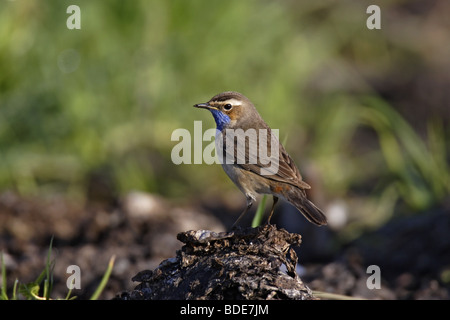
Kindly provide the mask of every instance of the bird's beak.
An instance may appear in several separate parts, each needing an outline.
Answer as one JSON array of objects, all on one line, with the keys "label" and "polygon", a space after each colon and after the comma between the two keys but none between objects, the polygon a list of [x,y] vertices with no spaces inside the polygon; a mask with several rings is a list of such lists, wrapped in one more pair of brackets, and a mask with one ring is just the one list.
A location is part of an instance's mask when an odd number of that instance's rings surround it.
[{"label": "bird's beak", "polygon": [[213,109],[218,110],[217,108],[212,106],[207,103],[202,103],[198,104],[195,104],[194,107],[199,108],[209,109]]}]

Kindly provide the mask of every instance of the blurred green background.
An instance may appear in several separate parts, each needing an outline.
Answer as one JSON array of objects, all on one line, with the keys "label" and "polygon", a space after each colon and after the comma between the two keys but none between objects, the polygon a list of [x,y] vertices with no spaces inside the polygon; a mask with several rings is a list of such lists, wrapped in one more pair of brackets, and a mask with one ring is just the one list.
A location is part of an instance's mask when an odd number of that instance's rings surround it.
[{"label": "blurred green background", "polygon": [[[220,199],[238,191],[218,165],[174,165],[171,160],[171,150],[178,143],[170,140],[176,128],[185,128],[192,132],[194,120],[203,120],[203,129],[215,127],[210,113],[192,108],[193,103],[204,102],[219,92],[233,90],[241,92],[252,100],[270,127],[280,129],[280,136],[308,182],[314,186],[314,197],[324,208],[334,202],[345,203],[350,217],[350,225],[378,225],[395,214],[424,212],[443,203],[450,192],[449,153],[450,87],[450,26],[445,13],[450,11],[449,1],[381,1],[381,30],[369,30],[366,25],[368,1],[203,1],[199,0],[143,1],[60,1],[2,0],[0,4],[0,192],[11,190],[28,197],[59,193],[85,201],[98,178],[120,195],[134,189],[156,193],[177,201],[195,201],[210,197]],[[68,30],[66,8],[74,3],[81,8],[81,30]]]}]

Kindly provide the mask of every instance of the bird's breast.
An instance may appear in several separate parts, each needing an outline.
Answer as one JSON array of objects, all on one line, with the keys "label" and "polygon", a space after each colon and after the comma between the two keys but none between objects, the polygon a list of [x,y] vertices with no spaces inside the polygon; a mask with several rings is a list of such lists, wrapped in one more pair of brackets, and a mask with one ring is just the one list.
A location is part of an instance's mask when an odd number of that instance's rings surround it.
[{"label": "bird's breast", "polygon": [[224,171],[240,190],[246,195],[250,195],[255,199],[257,194],[272,194],[270,187],[266,178],[260,176],[254,173],[243,169],[237,165],[233,164],[229,164],[223,163],[222,166]]}]

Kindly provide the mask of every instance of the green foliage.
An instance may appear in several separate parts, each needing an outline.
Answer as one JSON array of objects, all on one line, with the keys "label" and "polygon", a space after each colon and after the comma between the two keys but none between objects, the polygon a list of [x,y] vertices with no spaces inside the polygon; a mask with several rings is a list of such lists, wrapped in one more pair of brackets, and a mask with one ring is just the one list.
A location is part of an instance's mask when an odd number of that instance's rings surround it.
[{"label": "green foliage", "polygon": [[105,287],[108,282],[110,276],[114,265],[115,257],[116,256],[112,256],[108,264],[107,270],[105,272],[99,285],[91,297],[90,300],[97,300],[101,294]]},{"label": "green foliage", "polygon": [[362,121],[376,130],[379,140],[381,151],[391,176],[390,183],[394,184],[397,191],[403,200],[414,210],[421,211],[440,203],[450,192],[450,166],[447,161],[448,157],[446,148],[444,131],[442,123],[436,119],[428,121],[428,141],[423,141],[410,125],[391,107],[379,99],[371,97],[367,101],[367,107],[363,109],[361,113]]},{"label": "green foliage", "polygon": [[[49,247],[46,262],[44,269],[36,279],[37,280],[27,283],[20,283],[18,279],[15,280],[12,291],[11,297],[8,296],[7,289],[6,266],[3,257],[3,253],[0,254],[1,272],[1,278],[2,282],[0,294],[0,300],[17,300],[20,298],[19,293],[24,299],[31,300],[52,300],[51,296],[53,285],[53,272],[55,260],[51,259],[53,238],[52,238]],[[107,268],[98,287],[96,289],[91,298],[91,300],[97,300],[106,286],[114,266],[115,256],[112,256],[110,260]],[[76,299],[76,296],[71,296],[72,290],[71,288],[63,300],[71,300]]]},{"label": "green foliage", "polygon": [[[173,165],[170,156],[172,147],[171,134],[176,128],[185,128],[193,132],[193,120],[203,120],[203,129],[215,126],[210,114],[191,108],[194,103],[203,102],[221,91],[238,90],[250,98],[271,127],[280,129],[280,136],[291,136],[286,148],[305,175],[306,158],[320,175],[327,198],[345,198],[353,189],[362,187],[370,193],[376,190],[375,196],[391,194],[392,190],[413,208],[423,210],[439,202],[449,191],[448,141],[450,133],[439,121],[427,119],[429,127],[427,138],[423,139],[396,111],[375,93],[367,78],[381,79],[391,77],[389,72],[414,75],[422,58],[418,53],[423,51],[402,40],[401,33],[411,29],[399,30],[395,37],[388,32],[368,31],[365,25],[367,3],[362,2],[304,1],[285,2],[259,1],[183,1],[95,1],[81,0],[76,2],[81,9],[81,30],[67,30],[66,25],[68,2],[4,1],[0,3],[0,160],[0,191],[12,189],[22,194],[63,193],[83,199],[91,174],[105,170],[121,193],[136,189],[159,193],[165,196],[189,198],[204,193],[207,187],[234,188],[218,166],[196,165]],[[351,141],[363,125],[374,128],[379,139],[379,147],[363,153]],[[375,176],[384,178],[376,187],[372,185]],[[389,1],[382,10],[389,10],[396,1]],[[361,93],[368,98],[360,101]]]},{"label": "green foliage", "polygon": [[[49,246],[46,262],[44,269],[36,279],[37,280],[27,283],[19,283],[18,279],[15,280],[14,284],[11,298],[8,298],[7,289],[6,269],[5,264],[3,258],[3,252],[1,255],[1,267],[2,277],[1,300],[16,300],[19,298],[18,293],[22,295],[25,299],[30,300],[49,300],[53,285],[53,278],[54,260],[51,259],[53,236]],[[42,291],[42,296],[39,295]],[[67,295],[67,300],[69,297]]]},{"label": "green foliage", "polygon": [[260,225],[262,223],[266,206],[267,197],[269,197],[267,195],[263,195],[260,202],[259,203],[256,212],[252,221],[252,227],[256,227]]},{"label": "green foliage", "polygon": [[[2,284],[1,289],[1,297],[0,295],[1,300],[8,300],[7,292],[6,273],[6,269],[3,256],[3,254],[2,252],[0,256],[1,260],[0,262],[1,264]],[[16,292],[14,289],[14,293]]]}]

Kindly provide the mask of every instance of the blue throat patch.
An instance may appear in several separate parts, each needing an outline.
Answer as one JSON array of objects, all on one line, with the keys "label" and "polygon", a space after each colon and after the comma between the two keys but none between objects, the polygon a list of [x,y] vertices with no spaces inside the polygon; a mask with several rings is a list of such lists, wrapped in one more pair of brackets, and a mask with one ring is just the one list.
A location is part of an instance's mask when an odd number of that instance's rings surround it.
[{"label": "blue throat patch", "polygon": [[209,109],[213,116],[215,120],[217,127],[218,130],[222,131],[225,125],[227,125],[231,120],[229,116],[225,114],[218,110],[213,109]]}]

